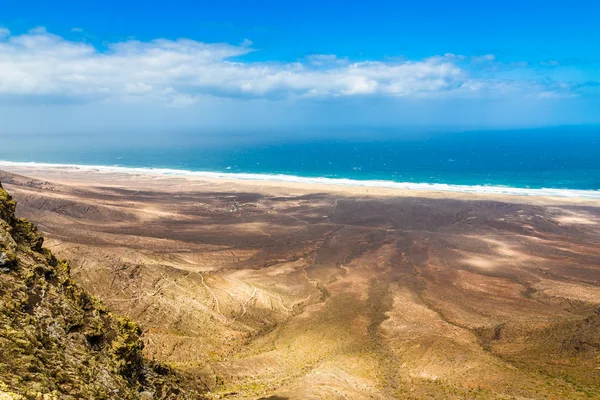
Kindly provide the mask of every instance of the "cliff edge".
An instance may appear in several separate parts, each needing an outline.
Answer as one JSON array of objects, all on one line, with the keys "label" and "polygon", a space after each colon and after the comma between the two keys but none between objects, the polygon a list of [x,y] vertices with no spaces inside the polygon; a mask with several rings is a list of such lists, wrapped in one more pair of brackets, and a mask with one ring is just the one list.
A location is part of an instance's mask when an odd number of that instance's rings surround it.
[{"label": "cliff edge", "polygon": [[34,225],[26,220],[15,217],[16,203],[0,184],[0,400],[19,399],[199,399],[203,396],[191,387],[185,387],[184,380],[168,367],[144,358],[142,354],[141,328],[126,318],[110,313],[101,303],[71,281],[69,263],[53,256],[49,250],[43,247],[43,238]]}]

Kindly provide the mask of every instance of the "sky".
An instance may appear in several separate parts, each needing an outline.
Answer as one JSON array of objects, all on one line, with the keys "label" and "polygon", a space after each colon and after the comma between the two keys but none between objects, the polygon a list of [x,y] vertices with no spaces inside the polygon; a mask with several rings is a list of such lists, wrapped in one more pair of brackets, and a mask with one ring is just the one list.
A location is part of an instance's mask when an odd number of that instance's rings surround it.
[{"label": "sky", "polygon": [[0,134],[71,132],[86,134],[123,134],[140,132],[268,130],[295,129],[308,131],[317,127],[395,126],[484,128],[600,124],[600,2],[583,0],[475,1],[235,1],[42,1],[0,0]]}]

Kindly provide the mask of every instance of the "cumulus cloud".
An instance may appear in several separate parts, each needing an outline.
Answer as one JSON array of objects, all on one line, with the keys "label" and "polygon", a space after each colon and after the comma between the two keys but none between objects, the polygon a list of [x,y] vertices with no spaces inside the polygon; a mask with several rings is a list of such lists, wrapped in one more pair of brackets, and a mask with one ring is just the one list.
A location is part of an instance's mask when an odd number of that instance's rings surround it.
[{"label": "cumulus cloud", "polygon": [[[197,96],[239,97],[322,96],[332,97],[380,95],[402,97],[498,95],[526,90],[546,96],[556,90],[539,83],[471,76],[465,62],[468,57],[451,54],[418,60],[353,62],[333,55],[314,55],[301,62],[242,62],[241,57],[254,51],[251,41],[246,39],[239,46],[223,43],[205,43],[187,39],[172,40],[158,39],[146,42],[132,40],[109,44],[106,50],[102,51],[87,43],[72,41],[50,33],[41,27],[20,35],[12,35],[8,30],[0,28],[0,95],[61,97],[84,101],[160,102],[176,107],[184,107],[195,103]],[[495,62],[493,54],[470,58],[475,62]]]},{"label": "cumulus cloud", "polygon": [[344,64],[348,64],[349,62],[347,58],[340,58],[336,55],[332,54],[313,54],[306,57],[307,61],[311,64],[315,66],[324,66],[336,64],[340,65]]}]

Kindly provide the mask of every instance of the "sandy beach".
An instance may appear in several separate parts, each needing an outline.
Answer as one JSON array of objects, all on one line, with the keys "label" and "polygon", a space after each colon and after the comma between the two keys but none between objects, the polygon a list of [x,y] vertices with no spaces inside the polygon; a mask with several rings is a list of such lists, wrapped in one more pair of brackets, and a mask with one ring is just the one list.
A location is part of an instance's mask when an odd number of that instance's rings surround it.
[{"label": "sandy beach", "polygon": [[131,316],[145,328],[146,354],[200,380],[217,395],[230,399],[439,398],[586,398],[600,396],[600,314],[600,199],[588,198],[430,191],[308,183],[186,176],[43,166],[1,165],[0,181],[18,202],[17,214],[36,222],[47,238],[46,245],[61,257],[70,259],[74,279],[104,302],[111,310]]},{"label": "sandy beach", "polygon": [[182,170],[58,164],[26,163],[0,161],[0,170],[42,179],[56,180],[67,183],[88,186],[98,184],[108,186],[129,185],[133,187],[153,181],[156,190],[166,190],[198,187],[205,188],[211,185],[226,190],[236,190],[241,187],[251,190],[273,193],[335,193],[351,196],[377,196],[439,198],[449,198],[471,200],[495,200],[531,204],[579,204],[600,205],[600,190],[544,189],[532,189],[490,186],[470,186],[382,181],[362,181],[343,179],[309,178],[281,175],[239,174],[207,172],[197,172]]}]

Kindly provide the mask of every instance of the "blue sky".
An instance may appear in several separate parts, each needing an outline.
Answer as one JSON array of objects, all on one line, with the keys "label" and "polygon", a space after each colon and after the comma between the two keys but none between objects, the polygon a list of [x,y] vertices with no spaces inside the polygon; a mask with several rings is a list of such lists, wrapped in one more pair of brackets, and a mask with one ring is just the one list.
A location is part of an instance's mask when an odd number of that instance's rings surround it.
[{"label": "blue sky", "polygon": [[0,0],[0,117],[4,122],[0,134],[15,132],[91,131],[167,129],[266,129],[295,126],[417,126],[496,127],[600,123],[600,29],[598,25],[600,1],[368,1],[285,1],[227,2],[178,1],[162,2],[95,1],[32,1]]}]

